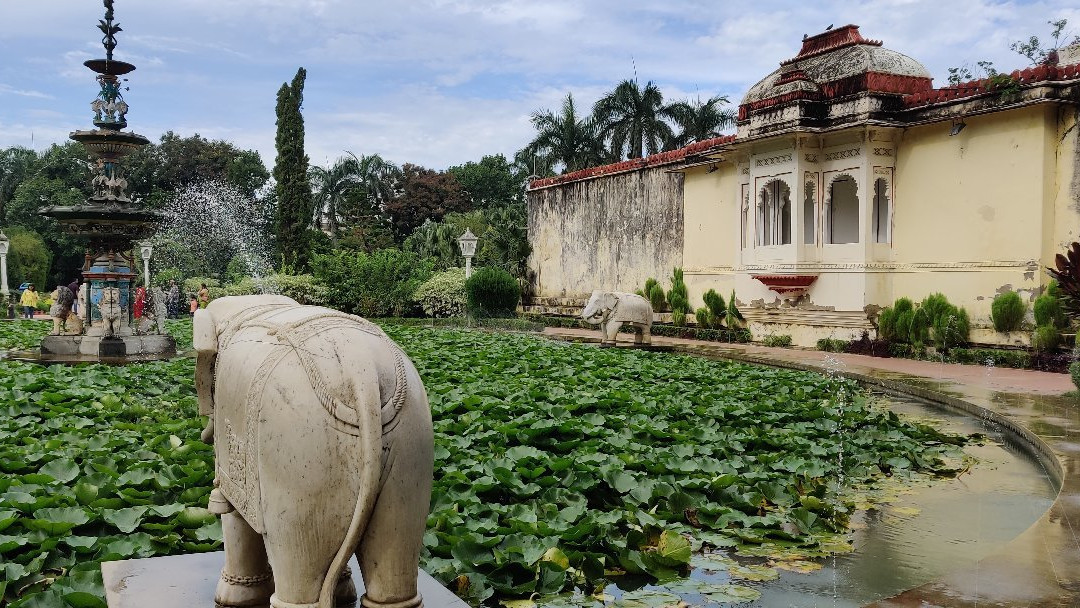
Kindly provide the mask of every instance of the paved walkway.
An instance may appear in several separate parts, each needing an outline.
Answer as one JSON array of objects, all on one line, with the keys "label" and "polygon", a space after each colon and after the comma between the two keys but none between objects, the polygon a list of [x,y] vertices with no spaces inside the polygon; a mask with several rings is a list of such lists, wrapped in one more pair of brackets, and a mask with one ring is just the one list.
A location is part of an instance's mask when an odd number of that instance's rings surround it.
[{"label": "paved walkway", "polygon": [[[924,585],[870,605],[876,608],[1033,607],[1051,608],[1080,607],[1080,399],[1062,394],[1075,389],[1068,374],[897,359],[737,344],[724,344],[653,336],[654,345],[672,347],[675,351],[819,371],[834,371],[889,390],[907,393],[986,419],[1012,432],[1043,466],[1048,476],[1061,488],[1049,510],[1026,531],[1007,544],[1002,551]],[[580,329],[547,328],[544,335],[565,340],[600,342],[600,332]],[[619,335],[619,346],[632,344],[633,335]]]},{"label": "paved walkway", "polygon": [[[809,364],[824,368],[839,365],[851,370],[869,370],[941,380],[1000,392],[1039,395],[1059,395],[1075,388],[1068,374],[1063,374],[998,367],[988,367],[895,358],[886,358],[789,348],[774,348],[751,344],[733,344],[654,336],[652,340],[655,345],[668,345],[695,352],[723,354],[741,354],[750,357],[805,365]],[[599,338],[599,330],[548,328],[543,332],[548,335],[578,339]],[[618,344],[632,345],[633,334],[619,334]]]}]

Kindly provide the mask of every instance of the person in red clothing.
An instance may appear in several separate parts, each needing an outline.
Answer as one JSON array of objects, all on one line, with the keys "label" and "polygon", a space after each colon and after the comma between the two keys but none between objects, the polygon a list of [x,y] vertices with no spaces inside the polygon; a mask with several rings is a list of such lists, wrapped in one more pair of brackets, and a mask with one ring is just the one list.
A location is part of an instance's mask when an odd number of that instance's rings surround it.
[{"label": "person in red clothing", "polygon": [[146,292],[144,286],[139,286],[136,291],[136,295],[133,310],[135,319],[141,319],[146,300]]}]

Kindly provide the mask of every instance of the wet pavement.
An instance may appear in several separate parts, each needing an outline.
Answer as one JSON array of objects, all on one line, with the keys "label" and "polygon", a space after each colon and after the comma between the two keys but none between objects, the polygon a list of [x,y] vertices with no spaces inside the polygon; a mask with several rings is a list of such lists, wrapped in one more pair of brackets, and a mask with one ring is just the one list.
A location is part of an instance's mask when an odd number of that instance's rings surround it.
[{"label": "wet pavement", "polygon": [[[1068,375],[1036,371],[883,358],[751,345],[715,343],[653,336],[653,344],[680,352],[821,372],[838,373],[885,391],[911,395],[1001,426],[1019,440],[1018,445],[1043,462],[1048,476],[1060,489],[1050,508],[1030,527],[993,554],[955,570],[937,580],[868,605],[877,608],[1028,607],[1035,608],[1080,607],[1080,399],[1063,394],[1075,389]],[[547,328],[544,334],[554,338],[576,341],[599,342],[599,331]],[[632,335],[620,335],[619,346],[631,346]]]}]

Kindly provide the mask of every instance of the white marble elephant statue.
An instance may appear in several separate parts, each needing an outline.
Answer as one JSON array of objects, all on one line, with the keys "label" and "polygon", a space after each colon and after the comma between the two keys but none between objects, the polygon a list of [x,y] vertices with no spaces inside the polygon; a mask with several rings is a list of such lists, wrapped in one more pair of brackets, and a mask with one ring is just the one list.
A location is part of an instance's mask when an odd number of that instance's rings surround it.
[{"label": "white marble elephant statue", "polygon": [[285,296],[263,295],[218,298],[194,314],[192,344],[197,353],[196,383],[201,413],[212,417],[203,437],[215,445],[215,487],[210,497],[210,510],[222,515],[226,559],[214,598],[219,606],[272,606],[276,608],[328,608],[356,601],[356,591],[345,564],[355,553],[367,588],[362,603],[367,608],[411,608],[423,606],[417,590],[418,560],[429,507],[433,467],[432,421],[424,388],[411,360],[376,326],[360,318],[322,307],[302,306]]},{"label": "white marble elephant statue", "polygon": [[584,320],[592,324],[599,324],[603,335],[602,345],[614,346],[621,325],[628,323],[635,328],[635,345],[651,345],[651,329],[653,313],[650,303],[644,298],[636,294],[615,292],[594,291],[581,315]]}]

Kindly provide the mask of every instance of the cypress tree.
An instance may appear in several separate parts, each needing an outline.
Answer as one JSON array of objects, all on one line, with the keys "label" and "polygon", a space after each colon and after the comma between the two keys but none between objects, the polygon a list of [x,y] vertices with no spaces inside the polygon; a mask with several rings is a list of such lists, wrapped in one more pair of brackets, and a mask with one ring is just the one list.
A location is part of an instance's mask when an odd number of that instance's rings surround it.
[{"label": "cypress tree", "polygon": [[273,173],[276,183],[277,210],[275,220],[278,256],[282,263],[292,267],[297,273],[306,270],[309,265],[309,253],[305,238],[313,220],[313,199],[307,175],[309,160],[304,150],[304,125],[301,111],[306,70],[300,66],[291,84],[283,83],[277,94],[276,118],[276,157]]}]

